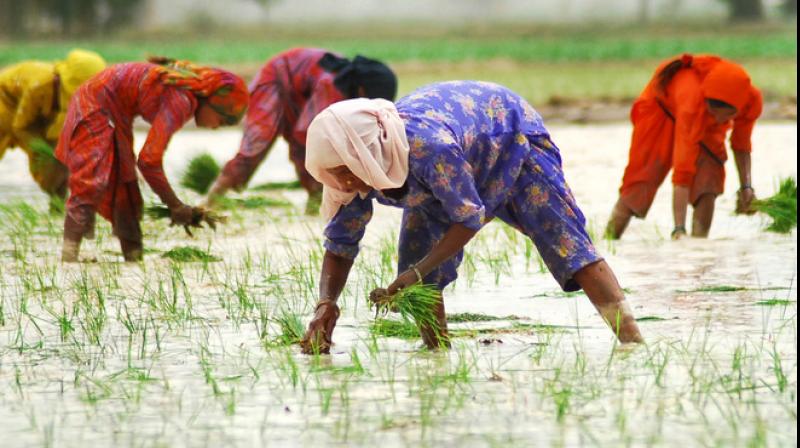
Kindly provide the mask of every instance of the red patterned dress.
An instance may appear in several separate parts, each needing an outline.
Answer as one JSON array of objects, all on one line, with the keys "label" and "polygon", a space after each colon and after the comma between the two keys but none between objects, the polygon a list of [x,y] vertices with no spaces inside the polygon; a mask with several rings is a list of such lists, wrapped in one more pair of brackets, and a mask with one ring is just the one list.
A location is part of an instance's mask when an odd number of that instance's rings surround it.
[{"label": "red patterned dress", "polygon": [[[66,206],[67,219],[75,224],[72,229],[65,228],[65,235],[79,238],[93,229],[95,211],[112,223],[115,235],[124,240],[141,241],[140,221],[143,203],[136,172],[137,166],[152,189],[166,203],[177,199],[168,182],[162,167],[163,154],[172,135],[192,117],[199,103],[192,92],[162,81],[163,66],[150,63],[125,63],[111,66],[82,85],[73,98],[56,151],[56,157],[69,168],[70,174],[68,185],[71,193]],[[133,121],[138,115],[152,125],[137,161],[133,149]]]},{"label": "red patterned dress", "polygon": [[346,99],[345,95],[334,86],[335,73],[326,70],[318,63],[328,51],[320,49],[298,48],[279,54],[266,63],[250,86],[250,102],[245,121],[244,134],[238,153],[224,167],[221,180],[231,188],[239,190],[245,187],[259,165],[268,154],[279,133],[288,142],[290,156],[302,186],[311,194],[321,192],[322,187],[306,170],[304,165],[307,128],[314,117],[331,104]]}]

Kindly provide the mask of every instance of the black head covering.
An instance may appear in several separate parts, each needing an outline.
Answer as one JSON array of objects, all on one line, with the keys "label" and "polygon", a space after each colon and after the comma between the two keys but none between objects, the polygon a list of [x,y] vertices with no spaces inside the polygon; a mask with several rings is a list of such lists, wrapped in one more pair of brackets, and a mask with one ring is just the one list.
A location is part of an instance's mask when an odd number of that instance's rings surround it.
[{"label": "black head covering", "polygon": [[360,97],[358,88],[362,87],[366,98],[381,98],[394,101],[397,91],[397,79],[393,71],[382,62],[357,55],[352,61],[335,55],[331,53],[326,53],[318,64],[328,71],[335,73],[334,85],[344,94],[351,98]]}]

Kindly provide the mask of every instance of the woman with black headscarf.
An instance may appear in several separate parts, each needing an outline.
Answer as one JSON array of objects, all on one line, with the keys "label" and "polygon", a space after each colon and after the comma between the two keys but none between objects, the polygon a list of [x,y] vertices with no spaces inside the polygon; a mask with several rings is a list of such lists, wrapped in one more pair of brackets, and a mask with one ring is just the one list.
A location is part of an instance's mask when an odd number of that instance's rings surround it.
[{"label": "woman with black headscarf", "polygon": [[244,188],[257,168],[269,152],[277,136],[282,135],[289,145],[289,153],[301,184],[309,195],[306,212],[315,214],[318,209],[323,186],[307,172],[304,166],[307,128],[313,118],[328,106],[339,101],[361,97],[394,100],[397,89],[396,76],[389,67],[378,61],[361,56],[357,56],[351,60],[322,49],[297,48],[279,54],[266,63],[250,86],[250,101],[245,121],[244,135],[237,155],[226,164],[209,194],[210,202],[230,189],[240,190]]}]

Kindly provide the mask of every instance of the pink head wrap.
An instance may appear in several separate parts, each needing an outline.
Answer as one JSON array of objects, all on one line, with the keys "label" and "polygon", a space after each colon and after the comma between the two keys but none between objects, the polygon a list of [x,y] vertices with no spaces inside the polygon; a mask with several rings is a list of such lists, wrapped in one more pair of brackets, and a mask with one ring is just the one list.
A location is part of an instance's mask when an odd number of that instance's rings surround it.
[{"label": "pink head wrap", "polygon": [[394,104],[388,100],[359,98],[335,103],[318,114],[310,124],[307,134],[305,165],[310,174],[324,185],[321,209],[321,214],[327,221],[333,217],[342,205],[348,204],[358,194],[344,192],[334,177],[326,170],[344,165],[356,176],[372,188],[379,189],[400,188],[408,176],[408,162],[409,146],[405,132],[405,127]]}]

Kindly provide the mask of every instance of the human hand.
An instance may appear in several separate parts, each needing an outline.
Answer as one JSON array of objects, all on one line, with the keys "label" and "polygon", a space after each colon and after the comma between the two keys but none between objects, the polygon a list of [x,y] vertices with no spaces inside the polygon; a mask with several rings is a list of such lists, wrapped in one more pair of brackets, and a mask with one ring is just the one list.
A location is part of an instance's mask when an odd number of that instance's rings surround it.
[{"label": "human hand", "polygon": [[393,296],[392,294],[389,294],[388,289],[384,288],[377,288],[370,292],[369,297],[370,304],[376,308],[376,317],[380,310],[387,310],[393,312],[397,312],[396,307],[392,304],[391,300]]},{"label": "human hand", "polygon": [[752,215],[757,211],[752,208],[752,202],[756,199],[754,191],[752,187],[745,187],[738,190],[737,195],[737,204],[735,212],[738,214]]},{"label": "human hand", "polygon": [[225,221],[225,217],[218,215],[202,207],[193,207],[183,204],[170,210],[171,226],[177,225],[182,226],[188,235],[193,236],[190,227],[202,228],[202,223],[206,223],[211,229],[215,230],[217,223]]},{"label": "human hand", "polygon": [[685,227],[683,226],[676,226],[671,233],[671,239],[674,240],[679,240],[684,238],[687,236],[687,232]]},{"label": "human hand", "polygon": [[327,299],[321,299],[317,305],[314,317],[309,324],[308,330],[303,338],[300,342],[302,353],[307,354],[329,354],[332,343],[332,334],[340,313],[340,311],[335,301]]}]

